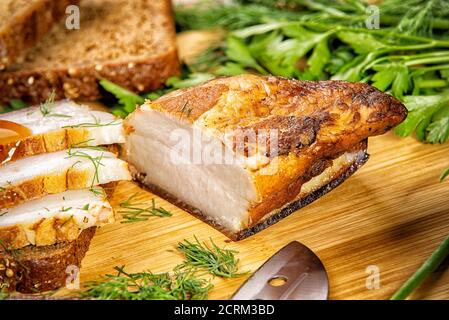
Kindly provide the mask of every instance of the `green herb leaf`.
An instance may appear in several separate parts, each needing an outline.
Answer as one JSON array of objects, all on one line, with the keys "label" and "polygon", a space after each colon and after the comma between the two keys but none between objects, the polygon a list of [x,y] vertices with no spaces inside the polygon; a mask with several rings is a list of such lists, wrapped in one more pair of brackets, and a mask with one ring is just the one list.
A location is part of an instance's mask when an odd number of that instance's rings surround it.
[{"label": "green herb leaf", "polygon": [[430,123],[433,115],[437,112],[442,105],[449,103],[449,94],[445,95],[423,96],[405,96],[403,101],[409,112],[407,119],[395,128],[395,132],[400,136],[410,136],[416,129],[416,133],[419,140],[424,141],[426,136],[426,129]]},{"label": "green herb leaf", "polygon": [[100,85],[107,91],[113,94],[119,101],[119,102],[123,107],[126,112],[130,113],[134,111],[137,105],[140,105],[144,103],[144,98],[106,79],[100,80]]},{"label": "green herb leaf", "polygon": [[324,69],[325,65],[329,62],[331,58],[331,54],[329,50],[328,43],[328,39],[324,37],[313,50],[313,52],[307,62],[309,66],[309,69],[312,74],[318,78],[321,78],[324,74]]},{"label": "green herb leaf", "polygon": [[13,110],[17,110],[28,107],[28,104],[26,103],[21,100],[17,99],[11,99],[9,102],[9,103]]},{"label": "green herb leaf", "polygon": [[442,182],[445,178],[449,176],[449,168],[448,168],[441,174],[440,178],[440,182]]},{"label": "green herb leaf", "polygon": [[225,65],[220,67],[216,69],[214,73],[220,76],[234,76],[242,74],[244,74],[246,71],[243,66],[237,63],[229,62],[228,61]]},{"label": "green herb leaf", "polygon": [[394,80],[392,86],[392,90],[394,95],[398,98],[402,98],[403,94],[407,92],[411,84],[411,82],[409,76],[409,71],[407,67],[403,65],[398,65],[396,71],[395,79]]},{"label": "green herb leaf", "polygon": [[349,45],[354,49],[356,53],[361,54],[366,54],[377,51],[386,47],[386,45],[378,40],[373,36],[367,33],[361,33],[345,31],[341,31],[336,34],[340,40]]},{"label": "green herb leaf", "polygon": [[436,143],[443,143],[447,141],[449,137],[449,104],[448,106],[443,107],[437,112],[434,115],[430,124],[426,129],[427,133],[426,137],[426,141],[433,144]]},{"label": "green herb leaf", "polygon": [[266,72],[257,62],[252,55],[249,47],[244,44],[243,41],[235,37],[230,36],[227,40],[226,55],[232,60],[240,64],[244,67],[251,68],[263,74],[266,74]]},{"label": "green herb leaf", "polygon": [[195,86],[203,83],[214,78],[215,76],[209,73],[193,73],[186,77],[188,78],[182,79],[178,77],[173,77],[169,78],[166,82],[166,85],[175,89],[179,89],[184,88]]},{"label": "green herb leaf", "polygon": [[372,78],[373,83],[372,85],[382,91],[386,91],[391,85],[396,77],[396,74],[393,72],[388,68],[384,68],[384,69],[376,73]]}]

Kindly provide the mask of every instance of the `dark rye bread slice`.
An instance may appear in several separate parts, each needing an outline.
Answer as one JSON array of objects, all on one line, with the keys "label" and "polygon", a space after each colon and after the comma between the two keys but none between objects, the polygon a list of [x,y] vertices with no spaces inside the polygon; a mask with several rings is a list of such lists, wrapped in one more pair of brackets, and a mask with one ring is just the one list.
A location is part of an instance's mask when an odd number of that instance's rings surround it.
[{"label": "dark rye bread slice", "polygon": [[0,74],[0,103],[6,103],[14,97],[35,104],[39,103],[48,98],[54,89],[57,99],[68,98],[82,100],[98,100],[101,96],[101,91],[98,83],[98,79],[107,79],[136,92],[146,92],[162,86],[166,79],[179,73],[179,63],[176,46],[175,31],[171,11],[171,2],[167,0],[82,0],[80,7],[80,30],[68,30],[63,21],[49,33],[32,49],[28,53],[22,63],[13,64]]},{"label": "dark rye bread slice", "polygon": [[76,240],[68,243],[61,243],[50,246],[39,247],[33,246],[28,246],[19,250],[5,250],[1,247],[0,254],[0,287],[10,292],[15,291],[22,293],[36,293],[54,290],[65,286],[68,275],[66,271],[68,266],[73,266],[80,267],[83,259],[89,247],[91,241],[97,228],[93,227],[83,231]]},{"label": "dark rye bread slice", "polygon": [[21,59],[27,50],[35,45],[52,27],[56,23],[64,16],[68,5],[78,4],[80,0],[0,0],[0,70],[3,70],[12,63]]}]

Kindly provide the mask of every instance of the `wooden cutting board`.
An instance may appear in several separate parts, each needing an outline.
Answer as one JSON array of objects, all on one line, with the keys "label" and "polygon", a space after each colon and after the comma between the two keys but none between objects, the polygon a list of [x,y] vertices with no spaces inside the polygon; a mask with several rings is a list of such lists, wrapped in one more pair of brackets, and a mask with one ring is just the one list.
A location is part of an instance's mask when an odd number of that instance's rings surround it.
[{"label": "wooden cutting board", "polygon": [[[439,175],[449,164],[449,144],[441,146],[424,145],[411,138],[403,139],[390,134],[370,139],[369,144],[370,159],[366,165],[335,190],[315,202],[256,235],[236,243],[231,242],[219,232],[180,209],[129,182],[121,182],[112,197],[112,203],[117,209],[119,203],[137,192],[141,193],[139,200],[150,202],[154,197],[157,205],[172,211],[173,216],[166,218],[151,217],[148,221],[124,224],[120,223],[121,217],[117,214],[117,222],[99,229],[83,262],[81,273],[81,282],[97,279],[104,274],[113,272],[113,266],[124,265],[129,272],[148,270],[155,272],[166,272],[172,270],[183,258],[176,250],[177,243],[185,239],[192,240],[194,235],[203,241],[211,238],[219,245],[239,251],[241,270],[254,271],[280,248],[292,241],[299,241],[311,248],[322,260],[329,274],[331,299],[386,299],[415,271],[449,233],[449,180],[439,183]],[[449,260],[411,297],[415,299],[449,299]],[[228,299],[244,281],[246,277],[234,279],[214,279],[215,286],[210,295],[210,299]],[[380,270],[380,288],[371,290],[366,288],[367,268],[371,269],[374,265]]]},{"label": "wooden cutting board", "polygon": [[[119,210],[119,203],[137,192],[141,193],[139,200],[151,202],[152,197],[156,199],[156,204],[172,212],[174,216],[167,218],[153,218],[144,222],[122,224],[120,214],[117,215],[117,222],[99,229],[83,262],[81,273],[81,284],[86,281],[99,279],[104,274],[114,272],[113,267],[125,265],[128,272],[148,270],[155,272],[170,272],[183,258],[176,250],[177,243],[185,239],[193,240],[194,235],[201,240],[213,239],[218,245],[239,251],[241,270],[254,271],[278,250],[290,242],[296,240],[308,246],[321,258],[329,274],[331,299],[387,299],[412,275],[449,233],[449,177],[444,183],[439,183],[439,174],[449,166],[449,143],[441,146],[424,145],[411,138],[400,138],[390,133],[380,137],[370,138],[369,145],[370,160],[353,176],[332,192],[267,229],[245,240],[235,243],[231,242],[219,232],[180,209],[129,182],[120,183],[114,194],[111,203]],[[449,299],[449,259],[410,297],[414,299]],[[191,59],[217,37],[217,31],[207,32],[187,32],[178,37],[180,56],[186,60]],[[242,277],[235,279],[214,279],[214,288],[210,294],[210,299],[228,299],[247,278]],[[380,272],[380,288],[368,289],[366,285],[367,278],[376,267]],[[69,294],[66,290],[60,294]]]}]

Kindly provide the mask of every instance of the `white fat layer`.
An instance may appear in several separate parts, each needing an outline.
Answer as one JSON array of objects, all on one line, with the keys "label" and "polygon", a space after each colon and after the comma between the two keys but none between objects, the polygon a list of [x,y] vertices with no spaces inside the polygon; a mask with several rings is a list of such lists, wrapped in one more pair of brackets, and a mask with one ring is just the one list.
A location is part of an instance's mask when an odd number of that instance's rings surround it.
[{"label": "white fat layer", "polygon": [[[218,221],[225,227],[234,231],[240,230],[243,224],[248,221],[248,210],[251,203],[257,201],[256,191],[249,173],[238,164],[236,159],[231,160],[231,164],[204,163],[204,161],[196,162],[192,154],[189,158],[180,156],[181,163],[174,163],[171,152],[180,141],[171,136],[174,132],[185,133],[190,141],[192,152],[194,147],[193,138],[196,129],[192,125],[148,108],[143,108],[129,119],[129,123],[135,130],[127,137],[126,150],[127,160],[136,168],[138,172],[147,174],[143,183],[154,185],[166,191],[185,203],[200,210],[213,220]],[[209,149],[210,153],[216,152],[223,154],[226,148],[221,141],[209,134],[209,143],[202,142],[202,150]],[[230,155],[233,151],[227,150]]]},{"label": "white fat layer", "polygon": [[75,102],[64,100],[51,104],[49,114],[45,116],[41,111],[39,106],[35,106],[18,110],[0,115],[0,120],[6,120],[18,123],[30,129],[33,135],[44,134],[50,132],[59,130],[65,127],[75,126],[83,124],[83,128],[89,132],[89,140],[85,145],[105,145],[125,142],[125,137],[122,120],[107,112],[97,111],[90,110],[88,106],[76,104]]},{"label": "white fat layer", "polygon": [[[26,158],[0,166],[0,187],[6,187],[30,180],[36,177],[48,176],[58,174],[72,168],[77,170],[90,172],[93,176],[96,172],[98,178],[91,181],[86,181],[87,186],[105,184],[110,182],[122,180],[130,180],[131,177],[125,162],[117,158],[113,153],[85,148],[78,148],[58,152],[42,154]],[[97,161],[92,161],[92,159],[100,159]],[[74,155],[70,156],[69,152]]]},{"label": "white fat layer", "polygon": [[44,219],[53,218],[69,219],[71,216],[82,230],[97,225],[112,222],[113,218],[112,208],[105,198],[97,196],[89,190],[71,190],[58,194],[48,195],[40,199],[31,201],[25,203],[9,209],[0,209],[0,227],[5,227],[19,225],[31,225]]},{"label": "white fat layer", "polygon": [[[166,191],[188,205],[198,209],[210,219],[219,223],[233,233],[245,228],[248,222],[248,211],[251,205],[259,201],[250,173],[245,168],[248,163],[242,163],[239,158],[234,158],[234,164],[206,164],[195,162],[192,156],[186,161],[190,162],[185,164],[173,163],[171,153],[180,141],[171,139],[172,132],[179,132],[183,130],[188,133],[190,142],[194,141],[194,132],[200,131],[207,136],[216,146],[216,150],[223,148],[232,153],[214,133],[208,134],[208,130],[169,115],[153,110],[147,106],[143,106],[140,110],[131,116],[128,121],[134,130],[128,137],[125,145],[127,160],[135,167],[138,172],[146,174],[143,183],[154,185]],[[346,153],[334,160],[332,165],[319,175],[313,178],[302,186],[298,198],[301,198],[327,184],[343,169],[355,161],[359,152]],[[203,150],[211,146],[201,142]],[[192,152],[194,147],[190,146]]]}]

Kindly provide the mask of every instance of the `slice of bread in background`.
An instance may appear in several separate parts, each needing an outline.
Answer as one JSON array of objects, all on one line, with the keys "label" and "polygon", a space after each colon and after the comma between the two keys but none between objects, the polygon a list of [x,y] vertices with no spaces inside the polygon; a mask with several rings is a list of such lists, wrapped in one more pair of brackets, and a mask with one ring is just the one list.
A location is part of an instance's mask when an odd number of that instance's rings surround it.
[{"label": "slice of bread in background", "polygon": [[167,78],[179,73],[179,63],[176,46],[176,37],[169,0],[82,0],[80,7],[80,30],[67,30],[64,22],[57,26],[40,41],[38,45],[30,50],[22,63],[13,64],[0,74],[0,103],[6,103],[14,97],[32,103],[39,103],[48,98],[54,89],[57,99],[67,98],[83,100],[95,100],[101,98],[101,93],[98,80],[104,78],[136,92],[145,92],[153,90],[163,85]]},{"label": "slice of bread in background", "polygon": [[80,0],[0,0],[0,70],[3,70],[13,62],[21,59],[27,50],[42,38],[51,28],[56,23],[64,16],[68,5],[74,4],[78,4]]},{"label": "slice of bread in background", "polygon": [[91,240],[97,228],[93,227],[83,231],[77,239],[68,243],[60,243],[55,245],[42,247],[28,246],[19,250],[10,250],[0,246],[0,287],[6,288],[7,291],[15,291],[23,293],[32,293],[43,292],[57,289],[66,285],[66,281],[69,276],[67,267],[72,266],[79,268],[84,257],[89,247]]}]

